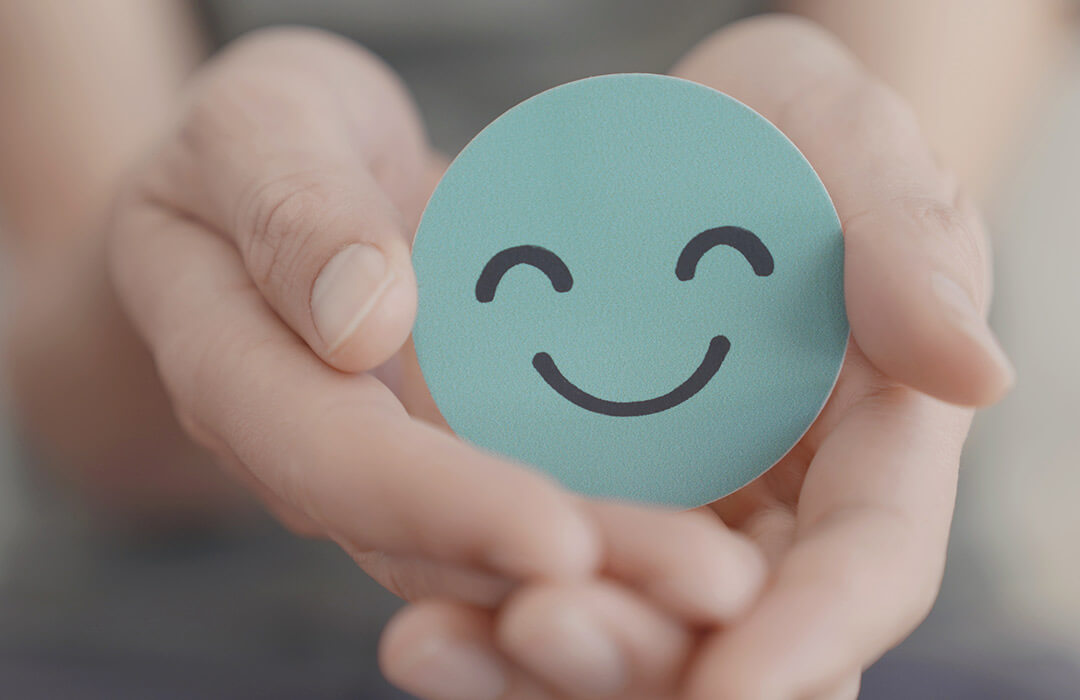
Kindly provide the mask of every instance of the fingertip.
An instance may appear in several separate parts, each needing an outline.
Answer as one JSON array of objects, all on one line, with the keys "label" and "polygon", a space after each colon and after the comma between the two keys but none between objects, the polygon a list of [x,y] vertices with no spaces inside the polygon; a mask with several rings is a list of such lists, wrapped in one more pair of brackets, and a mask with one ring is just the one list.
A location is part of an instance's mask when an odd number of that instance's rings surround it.
[{"label": "fingertip", "polygon": [[955,283],[935,279],[923,289],[888,289],[884,285],[866,293],[849,295],[849,315],[855,341],[871,362],[887,376],[916,390],[952,404],[977,407],[993,404],[1006,395],[1015,382],[1015,370],[990,327],[980,313],[962,308],[955,298]]},{"label": "fingertip", "polygon": [[505,604],[495,626],[495,637],[499,650],[535,677],[574,697],[624,697],[631,688],[633,697],[668,697],[677,685],[696,641],[691,629],[635,593],[612,582],[601,580],[571,584],[542,584],[525,587]]},{"label": "fingertip", "polygon": [[971,376],[966,383],[968,390],[964,400],[952,402],[978,406],[991,404],[1003,397],[1015,383],[1015,369],[990,326],[968,292],[958,283],[944,273],[936,272],[931,275],[931,288],[939,306],[939,312],[960,337],[960,342],[968,346],[960,351],[961,358],[968,358],[967,373]]},{"label": "fingertip", "polygon": [[729,622],[743,613],[756,600],[766,581],[767,565],[763,554],[749,540],[720,529],[702,538],[698,546],[681,546],[687,560],[693,563],[693,567],[676,567],[647,586],[647,592],[669,608],[694,621],[715,624]]},{"label": "fingertip", "polygon": [[431,599],[405,606],[393,615],[383,630],[379,643],[378,652],[379,660],[394,665],[410,650],[425,639],[434,636],[481,638],[486,634],[485,630],[488,624],[488,616],[482,611],[444,600]]},{"label": "fingertip", "polygon": [[[630,680],[629,660],[604,619],[603,605],[597,605],[596,596],[606,594],[603,589],[589,590],[559,585],[532,585],[512,597],[496,621],[495,635],[497,644],[507,655],[533,675],[575,697],[598,698],[618,697]],[[622,611],[633,616],[635,609]]]},{"label": "fingertip", "polygon": [[579,591],[551,585],[527,588],[510,599],[496,622],[495,637],[499,648],[537,677],[575,696],[596,697],[612,697],[619,693],[627,683],[629,673],[623,653],[592,607],[584,604]]},{"label": "fingertip", "polygon": [[504,695],[509,683],[507,670],[491,644],[489,619],[481,612],[454,604],[432,601],[409,606],[397,614],[386,627],[380,640],[378,655],[381,671],[391,683],[417,696],[432,700],[496,700]]},{"label": "fingertip", "polygon": [[406,606],[392,616],[380,636],[377,653],[379,664],[385,674],[390,676],[392,671],[398,669],[402,656],[419,640],[424,615],[423,608],[415,604]]}]

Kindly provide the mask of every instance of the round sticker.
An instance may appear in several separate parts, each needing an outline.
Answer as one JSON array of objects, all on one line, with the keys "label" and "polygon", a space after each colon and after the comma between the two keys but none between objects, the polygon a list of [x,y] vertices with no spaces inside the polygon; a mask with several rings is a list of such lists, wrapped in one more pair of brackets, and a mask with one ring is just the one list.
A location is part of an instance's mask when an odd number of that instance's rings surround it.
[{"label": "round sticker", "polygon": [[413,260],[420,290],[414,339],[422,373],[440,411],[456,434],[479,446],[532,465],[586,495],[692,507],[715,500],[747,484],[779,460],[806,432],[833,389],[846,349],[848,330],[843,297],[843,241],[840,223],[824,186],[804,157],[780,131],[745,105],[708,87],[664,75],[626,74],[589,78],[547,90],[509,110],[478,134],[452,163],[427,205],[414,243]]}]

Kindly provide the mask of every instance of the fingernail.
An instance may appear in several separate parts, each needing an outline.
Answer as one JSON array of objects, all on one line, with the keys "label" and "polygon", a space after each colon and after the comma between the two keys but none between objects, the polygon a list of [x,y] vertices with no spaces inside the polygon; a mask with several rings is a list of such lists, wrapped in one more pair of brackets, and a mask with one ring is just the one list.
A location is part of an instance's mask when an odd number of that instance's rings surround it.
[{"label": "fingernail", "polygon": [[995,365],[1006,384],[1011,384],[1015,376],[1015,371],[1011,362],[970,295],[964,288],[952,279],[939,272],[932,273],[931,283],[934,293],[948,313],[953,325],[977,342]]},{"label": "fingernail", "polygon": [[500,663],[491,653],[477,647],[462,644],[440,638],[427,638],[405,656],[393,673],[395,681],[405,690],[421,697],[442,700],[498,700],[506,690],[507,682]]},{"label": "fingernail", "polygon": [[313,285],[310,302],[313,322],[320,337],[326,344],[331,355],[348,340],[373,309],[384,292],[393,281],[394,276],[383,253],[377,248],[371,245],[359,243],[350,245],[340,251],[325,264]]},{"label": "fingernail", "polygon": [[588,696],[605,697],[616,695],[626,684],[626,671],[622,655],[614,641],[586,611],[575,606],[563,605],[558,607],[545,619],[536,621],[530,628],[521,630],[519,640],[513,645],[537,674],[575,693]]}]

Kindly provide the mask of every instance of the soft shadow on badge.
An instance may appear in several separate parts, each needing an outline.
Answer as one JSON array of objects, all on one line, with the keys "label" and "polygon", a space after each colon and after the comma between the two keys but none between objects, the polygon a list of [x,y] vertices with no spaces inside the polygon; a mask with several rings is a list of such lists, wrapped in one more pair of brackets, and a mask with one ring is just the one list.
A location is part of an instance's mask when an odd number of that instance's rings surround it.
[{"label": "soft shadow on badge", "polygon": [[588,495],[694,507],[727,495],[762,474],[796,444],[820,412],[836,381],[849,337],[843,297],[843,241],[840,223],[822,183],[795,146],[764,118],[730,97],[695,83],[659,75],[627,74],[588,78],[546,91],[509,110],[477,135],[449,167],[425,210],[412,252],[419,285],[419,311],[413,335],[421,369],[436,404],[456,434],[482,447],[546,470],[565,485]]}]

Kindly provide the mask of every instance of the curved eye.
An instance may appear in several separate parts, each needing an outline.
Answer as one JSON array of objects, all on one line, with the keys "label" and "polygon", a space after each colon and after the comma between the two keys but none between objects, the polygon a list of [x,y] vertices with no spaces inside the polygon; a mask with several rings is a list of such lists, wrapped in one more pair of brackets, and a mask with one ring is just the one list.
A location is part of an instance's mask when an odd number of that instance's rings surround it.
[{"label": "curved eye", "polygon": [[542,247],[531,245],[523,245],[505,249],[494,255],[484,267],[476,284],[475,293],[478,301],[485,303],[493,300],[497,285],[507,271],[516,265],[523,264],[534,266],[546,275],[557,292],[569,291],[573,283],[571,274],[567,266],[556,254]]},{"label": "curved eye", "polygon": [[755,234],[744,228],[733,226],[725,226],[706,230],[689,241],[680,254],[676,267],[676,275],[682,282],[694,278],[698,262],[705,253],[716,246],[729,246],[740,252],[750,264],[757,276],[768,276],[773,272],[774,262],[769,250]]}]

